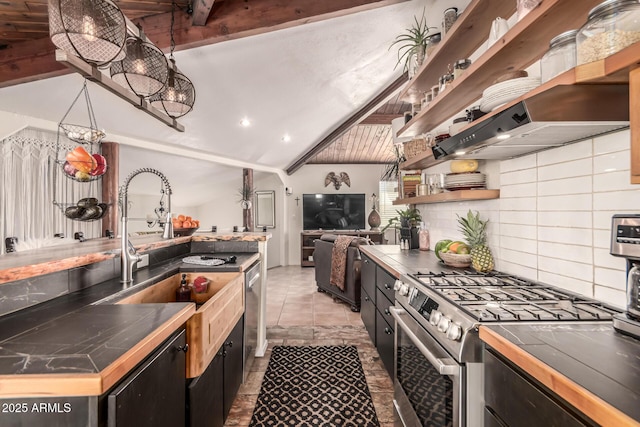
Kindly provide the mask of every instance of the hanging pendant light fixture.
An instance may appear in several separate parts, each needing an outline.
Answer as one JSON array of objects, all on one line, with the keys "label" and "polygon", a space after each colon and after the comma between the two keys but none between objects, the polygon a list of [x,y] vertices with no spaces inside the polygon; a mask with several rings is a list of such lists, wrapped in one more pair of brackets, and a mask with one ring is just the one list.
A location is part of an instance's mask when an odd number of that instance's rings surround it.
[{"label": "hanging pendant light fixture", "polygon": [[196,93],[195,88],[190,80],[182,73],[176,67],[173,53],[175,48],[174,31],[174,26],[175,2],[172,2],[172,9],[170,31],[171,39],[169,65],[167,84],[163,90],[149,98],[150,103],[153,107],[164,110],[169,117],[178,118],[183,116],[191,111],[195,102]]},{"label": "hanging pendant light fixture", "polygon": [[143,41],[141,38],[133,36],[128,38],[126,44],[126,57],[121,61],[112,62],[110,69],[111,78],[117,83],[123,86],[127,86],[135,93],[139,96],[148,97],[160,92],[164,88],[168,78],[168,62],[163,52],[151,43]]},{"label": "hanging pendant light fixture", "polygon": [[123,49],[126,38],[126,25],[125,18],[121,10],[111,0],[49,0],[48,9],[50,37],[55,46],[70,54],[80,57],[86,62],[98,65],[104,65],[116,60],[124,58],[125,53]]}]

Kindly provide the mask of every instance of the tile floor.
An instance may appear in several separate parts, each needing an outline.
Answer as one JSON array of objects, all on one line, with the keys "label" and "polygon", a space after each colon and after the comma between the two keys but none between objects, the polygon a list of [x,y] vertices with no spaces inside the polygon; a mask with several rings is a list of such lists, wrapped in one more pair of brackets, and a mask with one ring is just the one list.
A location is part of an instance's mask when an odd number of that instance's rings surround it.
[{"label": "tile floor", "polygon": [[324,293],[317,292],[314,276],[314,269],[295,266],[273,268],[268,271],[267,296],[267,338],[269,342],[267,353],[264,358],[256,358],[249,370],[247,380],[241,387],[232,407],[225,426],[234,426],[245,427],[249,424],[268,362],[273,345],[355,345],[358,350],[374,405],[381,427],[393,427],[393,388],[392,383],[361,321],[360,314],[351,312],[349,305],[340,301],[334,301],[332,297]]}]

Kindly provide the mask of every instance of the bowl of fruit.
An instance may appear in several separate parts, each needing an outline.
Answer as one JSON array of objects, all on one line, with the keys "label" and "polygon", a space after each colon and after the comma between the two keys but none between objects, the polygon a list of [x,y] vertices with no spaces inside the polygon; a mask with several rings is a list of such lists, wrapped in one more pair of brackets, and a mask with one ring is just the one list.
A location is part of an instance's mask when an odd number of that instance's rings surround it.
[{"label": "bowl of fruit", "polygon": [[470,247],[465,243],[460,241],[442,240],[437,242],[434,251],[437,257],[443,261],[448,266],[461,268],[470,267],[472,259],[470,253]]},{"label": "bowl of fruit", "polygon": [[192,219],[192,217],[180,214],[176,217],[172,219],[173,229],[175,237],[192,236],[199,227],[199,220]]}]

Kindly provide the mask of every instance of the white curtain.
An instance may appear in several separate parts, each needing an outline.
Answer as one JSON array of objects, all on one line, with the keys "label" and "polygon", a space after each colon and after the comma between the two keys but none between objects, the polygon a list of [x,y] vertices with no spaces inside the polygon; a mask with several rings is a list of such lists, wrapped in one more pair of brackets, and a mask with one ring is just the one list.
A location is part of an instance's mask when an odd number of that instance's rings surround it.
[{"label": "white curtain", "polygon": [[[101,232],[100,221],[86,222],[73,221],[64,216],[63,211],[66,206],[74,204],[82,197],[100,197],[100,180],[87,183],[81,183],[68,178],[62,172],[56,158],[64,159],[66,152],[74,148],[74,144],[66,140],[57,147],[57,135],[51,132],[29,129],[25,129],[0,141],[0,254],[5,253],[5,238],[17,236],[20,249],[34,248],[67,242],[72,239],[75,232],[82,231],[85,238],[99,237]],[[54,239],[55,233],[63,233],[67,240]],[[54,201],[59,203],[61,207],[55,206]]]}]

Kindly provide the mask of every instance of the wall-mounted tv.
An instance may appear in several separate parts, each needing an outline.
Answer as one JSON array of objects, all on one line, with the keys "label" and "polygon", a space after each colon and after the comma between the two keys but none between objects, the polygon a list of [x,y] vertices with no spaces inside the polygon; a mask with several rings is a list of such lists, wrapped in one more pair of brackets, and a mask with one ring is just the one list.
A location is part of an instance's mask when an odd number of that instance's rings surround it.
[{"label": "wall-mounted tv", "polygon": [[346,230],[365,229],[365,194],[303,194],[303,229],[307,230],[322,229],[333,230]]}]

